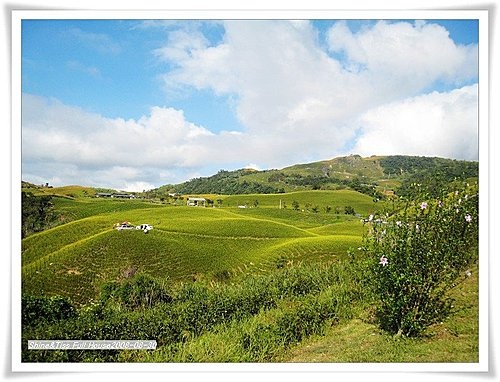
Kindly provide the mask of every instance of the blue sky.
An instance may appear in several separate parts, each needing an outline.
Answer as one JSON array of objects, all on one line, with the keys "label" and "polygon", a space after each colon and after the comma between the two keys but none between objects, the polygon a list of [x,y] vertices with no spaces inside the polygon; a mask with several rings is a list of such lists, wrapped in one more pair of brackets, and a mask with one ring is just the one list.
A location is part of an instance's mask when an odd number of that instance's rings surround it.
[{"label": "blue sky", "polygon": [[210,175],[219,169],[254,168],[278,168],[297,163],[326,159],[340,155],[359,154],[364,156],[386,154],[429,155],[474,160],[478,158],[477,142],[478,20],[299,20],[164,21],[160,20],[22,20],[23,157],[22,162],[23,179],[37,183],[74,184],[140,190],[183,181],[195,176]]},{"label": "blue sky", "polygon": [[[185,89],[177,94],[166,94],[158,84],[158,76],[169,70],[170,66],[154,57],[153,50],[163,45],[168,32],[163,28],[148,28],[141,26],[142,20],[32,20],[23,22],[23,92],[56,98],[69,105],[75,105],[110,118],[136,119],[148,113],[151,107],[157,105],[167,105],[184,110],[186,117],[207,127],[217,130],[228,124],[234,127],[239,125],[229,108],[231,102],[225,97],[216,97],[212,92],[204,90],[196,91]],[[220,27],[206,28],[206,35],[214,42],[220,41],[221,35]]]}]

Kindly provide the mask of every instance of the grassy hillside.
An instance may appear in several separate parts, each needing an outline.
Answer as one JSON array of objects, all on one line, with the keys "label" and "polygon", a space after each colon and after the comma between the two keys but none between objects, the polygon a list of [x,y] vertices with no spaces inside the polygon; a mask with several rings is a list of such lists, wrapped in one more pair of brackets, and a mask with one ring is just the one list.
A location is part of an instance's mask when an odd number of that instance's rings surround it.
[{"label": "grassy hillside", "polygon": [[54,187],[46,185],[44,186],[35,185],[27,182],[22,182],[22,191],[30,192],[36,195],[45,195],[62,197],[67,198],[73,198],[94,197],[97,191],[93,188],[76,185],[72,185],[59,187]]},{"label": "grassy hillside", "polygon": [[[23,190],[33,195],[50,196],[57,223],[22,239],[23,360],[37,362],[477,362],[479,357],[478,332],[478,265],[467,263],[449,296],[456,299],[448,317],[433,325],[419,338],[394,337],[380,329],[374,311],[380,294],[373,291],[373,266],[397,280],[416,276],[425,269],[434,278],[434,270],[417,264],[416,270],[403,274],[393,266],[400,259],[416,259],[416,247],[429,244],[431,249],[418,252],[434,255],[434,248],[454,235],[439,236],[435,243],[426,242],[425,229],[435,223],[443,229],[457,226],[456,237],[478,221],[477,210],[471,207],[476,199],[465,189],[461,195],[449,194],[458,200],[448,206],[446,220],[435,219],[431,212],[441,210],[443,199],[432,200],[432,191],[446,193],[456,179],[475,179],[477,163],[407,157],[370,157],[351,156],[276,170],[221,172],[212,179],[202,179],[187,185],[227,187],[246,191],[241,194],[215,193],[213,189],[167,196],[172,189],[166,186],[133,200],[95,198],[95,189],[76,186],[53,188],[23,184]],[[145,339],[157,339],[157,351],[27,351],[27,339]],[[370,193],[375,182],[377,190],[411,191],[408,186],[414,179],[424,179],[424,192],[415,202],[408,224],[363,224],[363,218],[380,212],[393,204]],[[371,253],[362,238],[369,229],[379,235],[372,243],[388,240],[382,253],[390,258],[389,267]],[[185,206],[188,195],[204,196],[212,201],[207,208]],[[150,231],[114,229],[124,220],[136,225],[146,223],[155,227]],[[467,253],[477,260],[475,240],[464,240],[464,245],[455,254]],[[387,255],[397,242],[403,248],[412,237],[416,240],[410,249]],[[401,240],[392,240],[391,232],[408,232]],[[410,220],[416,216],[420,219],[429,216],[428,225]]]},{"label": "grassy hillside", "polygon": [[233,195],[221,197],[224,206],[236,207],[241,205],[251,207],[257,202],[258,207],[270,207],[279,208],[281,200],[281,208],[293,209],[293,202],[296,201],[299,205],[299,210],[311,209],[312,207],[317,206],[319,210],[323,211],[326,206],[331,206],[333,213],[337,207],[343,212],[345,207],[350,205],[360,214],[367,215],[377,207],[372,198],[354,191],[348,190],[339,190],[335,191],[323,190],[318,190],[314,192],[308,191],[300,191],[281,194],[274,194],[264,195],[260,194],[238,195]]},{"label": "grassy hillside", "polygon": [[352,156],[333,158],[333,159],[305,164],[296,165],[284,168],[282,172],[291,173],[297,172],[306,175],[310,174],[315,175],[328,175],[339,178],[347,178],[358,177],[370,179],[376,179],[383,178],[384,174],[382,166],[380,164],[381,157],[372,156],[374,157],[363,158],[357,155],[350,155]]},{"label": "grassy hillside", "polygon": [[141,200],[131,200],[88,198],[69,199],[61,197],[56,197],[52,199],[56,210],[57,210],[63,221],[71,221],[97,215],[106,213],[119,212],[126,213],[126,211],[138,209],[159,207],[160,205]]},{"label": "grassy hillside", "polygon": [[[353,205],[357,211],[368,213],[377,206],[370,198],[355,192],[345,191],[314,191],[277,195],[254,195],[260,199],[258,208],[235,209],[230,204],[239,205],[238,196],[226,196],[221,208],[201,208],[152,204],[135,201],[91,200],[66,200],[59,205],[61,209],[73,215],[76,220],[28,237],[22,243],[23,291],[30,294],[38,293],[68,296],[81,305],[94,298],[103,281],[118,279],[128,272],[138,271],[175,280],[239,278],[249,274],[263,274],[275,268],[280,263],[331,261],[345,257],[348,249],[359,245],[364,228],[359,218],[325,211],[311,212],[278,208],[279,198],[289,203],[299,199],[304,206],[306,200],[323,205],[332,201],[340,206],[346,204]],[[146,235],[141,231],[118,231],[113,227],[124,220],[136,225],[147,223],[155,228]]]},{"label": "grassy hillside", "polygon": [[472,276],[451,293],[457,307],[451,316],[442,322],[431,327],[424,338],[413,339],[403,338],[395,340],[389,335],[380,330],[374,323],[372,317],[364,313],[351,320],[347,320],[339,325],[328,327],[321,336],[315,335],[290,349],[280,358],[281,362],[371,362],[379,363],[404,362],[453,362],[474,363],[479,361],[478,354],[479,321],[478,298],[478,271],[477,266],[471,272]]},{"label": "grassy hillside", "polygon": [[222,170],[213,176],[196,178],[177,185],[166,185],[144,193],[147,198],[161,198],[168,199],[168,193],[193,194],[266,194],[290,192],[306,190],[331,190],[348,189],[357,191],[377,199],[396,193],[403,194],[407,192],[408,185],[414,183],[420,183],[428,186],[429,190],[441,188],[455,179],[478,178],[478,163],[440,158],[408,156],[373,156],[366,158],[356,155],[350,155],[316,162],[294,165],[280,169],[262,170],[242,169],[231,171]]}]

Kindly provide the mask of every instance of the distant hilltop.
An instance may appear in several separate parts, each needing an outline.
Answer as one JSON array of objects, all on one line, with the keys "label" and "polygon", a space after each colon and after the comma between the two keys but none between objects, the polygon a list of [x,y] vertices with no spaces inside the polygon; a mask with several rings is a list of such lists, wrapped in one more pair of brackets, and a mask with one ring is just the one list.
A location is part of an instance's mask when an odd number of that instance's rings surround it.
[{"label": "distant hilltop", "polygon": [[350,155],[327,160],[302,164],[298,164],[280,169],[263,170],[241,169],[232,171],[220,170],[217,174],[207,177],[194,178],[186,182],[174,185],[165,185],[148,192],[153,195],[164,194],[238,194],[281,193],[304,190],[335,189],[349,188],[379,198],[392,193],[396,190],[406,186],[412,182],[426,183],[426,179],[432,179],[434,183],[446,183],[456,180],[474,178],[478,178],[478,162],[448,159],[436,157],[404,156],[403,155],[362,157],[358,155]]},{"label": "distant hilltop", "polygon": [[406,156],[402,155],[362,157],[358,155],[350,155],[326,160],[289,166],[281,169],[258,170],[245,168],[231,171],[221,170],[212,176],[195,178],[179,184],[168,184],[145,192],[125,192],[111,189],[87,187],[75,185],[59,187],[53,187],[48,184],[36,185],[22,181],[22,189],[33,193],[72,198],[77,197],[92,197],[126,199],[142,198],[153,199],[177,198],[183,195],[224,195],[247,194],[270,194],[309,190],[322,190],[351,189],[379,199],[395,193],[404,194],[411,183],[418,183],[428,187],[430,191],[439,189],[443,184],[459,180],[478,179],[479,162],[448,159],[436,157]]}]

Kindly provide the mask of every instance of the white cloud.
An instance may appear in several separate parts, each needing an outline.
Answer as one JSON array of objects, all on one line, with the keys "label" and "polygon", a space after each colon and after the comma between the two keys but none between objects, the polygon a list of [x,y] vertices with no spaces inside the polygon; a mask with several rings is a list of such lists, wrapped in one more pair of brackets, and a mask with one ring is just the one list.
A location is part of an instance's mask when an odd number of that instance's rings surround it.
[{"label": "white cloud", "polygon": [[[202,153],[191,152],[193,148],[199,149],[199,140],[212,134],[207,130],[185,120],[182,111],[169,108],[153,107],[149,116],[144,116],[138,120],[109,119],[77,108],[64,105],[59,102],[25,94],[23,98],[23,146],[26,159],[35,158],[51,158],[61,163],[72,163],[86,165],[107,163],[109,165],[156,165],[162,162],[167,166],[187,164],[194,161],[193,157],[199,157]],[[183,153],[191,155],[183,158]]]},{"label": "white cloud", "polygon": [[384,105],[366,112],[360,118],[361,136],[353,150],[362,155],[378,154],[383,155],[397,154],[410,155],[437,156],[460,159],[473,160],[478,160],[478,85],[468,86],[445,93],[435,92]]},{"label": "white cloud", "polygon": [[181,29],[170,32],[168,36],[168,42],[164,47],[156,49],[154,52],[155,55],[165,60],[174,61],[186,61],[194,54],[200,50],[205,48],[209,45],[208,41],[201,32],[197,31],[191,32]]},{"label": "white cloud", "polygon": [[444,27],[434,24],[421,21],[416,23],[379,21],[371,28],[362,29],[356,33],[352,33],[344,22],[338,22],[329,30],[328,37],[329,47],[332,52],[343,52],[346,57],[346,65],[357,68],[360,75],[364,77],[376,89],[387,97],[410,95],[425,89],[438,80],[453,84],[474,78],[477,74],[477,45],[463,46],[455,44]]},{"label": "white cloud", "polygon": [[22,130],[23,174],[38,174],[46,173],[46,179],[53,179],[54,174],[65,172],[65,178],[73,179],[71,172],[90,175],[89,181],[93,185],[111,183],[116,186],[122,188],[135,182],[144,181],[145,176],[158,180],[158,176],[143,171],[149,168],[173,168],[198,166],[206,160],[207,149],[202,141],[213,134],[209,131],[185,120],[182,111],[169,108],[153,107],[150,114],[137,120],[110,119],[73,107],[65,105],[56,100],[50,100],[24,93],[22,108],[23,126]]},{"label": "white cloud", "polygon": [[123,191],[132,192],[145,191],[150,190],[155,188],[156,186],[150,183],[141,181],[138,181],[130,183],[126,183],[124,188],[122,189]]},{"label": "white cloud", "polygon": [[[465,46],[456,45],[442,26],[423,22],[379,22],[353,34],[343,22],[336,23],[327,33],[328,53],[319,45],[317,32],[309,22],[252,20],[224,21],[225,36],[220,44],[211,47],[198,31],[183,31],[170,36],[179,39],[176,44],[167,44],[160,57],[176,68],[163,76],[166,88],[175,89],[185,86],[197,89],[209,89],[220,95],[234,94],[236,115],[246,129],[240,138],[242,156],[253,162],[255,157],[245,156],[247,148],[258,152],[261,165],[278,165],[311,159],[319,159],[341,153],[354,137],[357,118],[367,110],[415,96],[439,83],[464,85],[477,77],[477,45]],[[336,58],[340,52],[346,59]]]},{"label": "white cloud", "polygon": [[[210,46],[202,43],[197,33],[188,38],[185,31],[180,34],[181,39],[175,47],[168,44],[161,57],[177,68],[164,75],[165,85],[172,90],[185,85],[197,89],[209,89],[218,94],[235,94],[236,113],[239,120],[246,129],[245,134],[239,137],[224,136],[224,140],[240,141],[242,161],[254,161],[257,154],[263,166],[288,164],[292,153],[296,153],[303,160],[314,152],[318,155],[330,155],[341,148],[345,142],[352,134],[337,122],[355,107],[359,107],[359,100],[363,95],[352,94],[348,97],[337,89],[350,89],[361,86],[357,78],[342,72],[341,65],[327,56],[316,44],[316,33],[309,22],[263,21],[225,21],[225,35],[220,45]],[[185,53],[176,52],[177,47],[185,47]]]},{"label": "white cloud", "polygon": [[243,167],[246,169],[257,170],[262,170],[257,164],[253,163],[250,163]]},{"label": "white cloud", "polygon": [[[477,73],[477,46],[461,46],[454,44],[442,27],[428,23],[379,23],[352,33],[344,23],[336,23],[327,34],[328,52],[321,47],[317,32],[309,22],[232,20],[223,23],[225,34],[215,46],[195,23],[188,28],[173,24],[164,29],[168,36],[165,46],[155,49],[154,54],[173,68],[161,77],[168,92],[175,92],[184,88],[209,90],[218,95],[231,95],[237,117],[245,129],[239,132],[223,131],[215,133],[186,119],[182,111],[167,107],[152,107],[149,114],[136,120],[110,119],[52,100],[27,94],[23,95],[23,175],[39,180],[43,178],[60,182],[107,186],[122,189],[144,189],[168,183],[176,183],[221,168],[243,167],[249,163],[258,168],[278,168],[295,163],[318,160],[349,153],[434,155],[468,159],[477,159],[477,86],[463,86],[474,80]],[[436,82],[456,85],[459,89],[425,94]],[[89,42],[106,42],[105,37],[87,36]]]}]

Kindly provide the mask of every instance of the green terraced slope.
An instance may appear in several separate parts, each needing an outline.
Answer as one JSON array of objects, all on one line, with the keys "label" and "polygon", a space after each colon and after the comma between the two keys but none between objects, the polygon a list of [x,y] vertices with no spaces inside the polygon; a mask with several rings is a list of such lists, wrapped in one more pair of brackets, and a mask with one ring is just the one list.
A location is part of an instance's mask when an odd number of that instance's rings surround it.
[{"label": "green terraced slope", "polygon": [[[352,205],[357,210],[368,213],[376,207],[375,203],[360,193],[343,191],[312,191],[278,195],[258,195],[261,200],[258,208],[204,208],[130,203],[114,205],[115,201],[81,202],[73,201],[65,207],[71,209],[75,215],[85,217],[33,235],[22,241],[22,276],[23,292],[33,294],[63,295],[71,297],[75,302],[83,304],[96,297],[100,286],[105,281],[119,279],[138,271],[179,281],[196,279],[200,277],[209,279],[224,275],[235,278],[248,274],[263,273],[275,268],[279,262],[329,262],[346,255],[348,249],[359,246],[364,228],[359,218],[329,212],[314,213],[275,208],[275,202],[280,199],[289,201],[299,200],[303,203],[307,200],[325,204],[333,200]],[[123,221],[128,221],[135,225],[145,223],[153,225],[154,229],[147,234],[139,230],[118,231],[113,227]],[[236,200],[239,196],[224,200]]]}]

